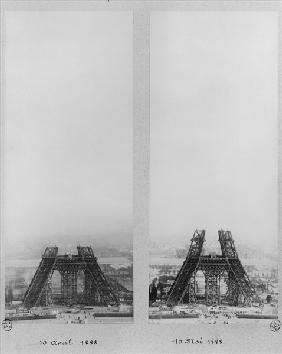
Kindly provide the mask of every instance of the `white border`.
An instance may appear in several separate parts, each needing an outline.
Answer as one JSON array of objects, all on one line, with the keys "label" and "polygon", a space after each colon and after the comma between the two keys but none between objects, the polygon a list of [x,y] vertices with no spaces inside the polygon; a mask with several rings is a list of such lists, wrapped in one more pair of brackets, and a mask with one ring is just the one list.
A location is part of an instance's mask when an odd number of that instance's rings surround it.
[{"label": "white border", "polygon": [[[279,43],[279,65],[278,69],[279,83],[278,90],[279,98],[278,121],[279,149],[279,194],[278,198],[279,212],[279,238],[280,262],[279,275],[282,280],[282,242],[281,238],[282,222],[281,216],[282,204],[282,125],[281,121],[282,103],[281,55],[282,41],[281,1],[184,1],[175,1],[171,0],[155,1],[146,0],[140,1],[118,1],[114,0],[86,1],[59,1],[55,0],[45,1],[21,1],[1,1],[1,136],[2,140],[1,151],[3,157],[3,140],[5,109],[5,78],[4,73],[5,63],[3,54],[5,47],[5,11],[133,11],[134,55],[134,83],[133,87],[134,93],[134,195],[134,238],[133,242],[134,266],[134,324],[115,325],[111,324],[96,326],[84,326],[78,327],[74,338],[97,338],[99,343],[97,347],[82,350],[87,352],[110,353],[160,353],[189,352],[218,353],[235,352],[240,353],[255,352],[268,353],[281,351],[277,344],[277,337],[281,338],[282,331],[275,333],[266,330],[265,338],[259,338],[254,328],[243,327],[240,338],[232,336],[232,328],[227,328],[221,336],[230,338],[221,347],[204,346],[200,348],[189,346],[177,346],[170,341],[176,337],[190,337],[199,335],[190,324],[152,325],[148,323],[148,293],[149,259],[148,255],[149,237],[149,127],[150,120],[149,113],[150,108],[149,27],[149,17],[151,11],[276,11],[279,15],[279,30],[277,36]],[[1,339],[12,341],[18,344],[14,352],[21,353],[37,353],[49,351],[77,353],[81,351],[80,347],[43,348],[39,346],[39,340],[44,333],[44,328],[38,324],[36,327],[27,327],[28,336],[24,339],[17,337],[16,330],[9,332],[4,332],[1,328]],[[1,320],[3,319],[4,299],[4,240],[1,238]],[[52,329],[54,338],[68,338],[69,332],[69,327],[59,327],[54,325]],[[280,280],[279,289],[279,316],[281,321],[282,286]],[[210,332],[201,335],[218,335],[218,328],[211,328]],[[3,181],[1,177],[1,191],[3,191]],[[3,159],[1,159],[1,172],[3,168]],[[3,340],[1,345],[3,349]]]}]

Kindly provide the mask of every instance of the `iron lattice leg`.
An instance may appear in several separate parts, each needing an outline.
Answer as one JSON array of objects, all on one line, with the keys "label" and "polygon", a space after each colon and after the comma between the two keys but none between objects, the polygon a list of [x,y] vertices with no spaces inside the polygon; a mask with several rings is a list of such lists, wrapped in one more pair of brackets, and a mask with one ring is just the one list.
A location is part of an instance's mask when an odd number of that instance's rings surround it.
[{"label": "iron lattice leg", "polygon": [[205,274],[205,291],[206,301],[207,305],[215,305],[219,304],[220,300],[219,291],[219,275],[212,271],[207,271]]},{"label": "iron lattice leg", "polygon": [[196,274],[195,272],[191,278],[189,285],[189,297],[188,302],[191,303],[195,303],[196,301]]},{"label": "iron lattice leg", "polygon": [[191,302],[195,301],[195,281],[194,279],[196,271],[200,258],[205,237],[205,230],[200,231],[196,230],[192,238],[188,254],[176,278],[169,291],[168,295],[167,304],[170,305],[175,305],[180,303],[184,303]]},{"label": "iron lattice leg", "polygon": [[48,297],[50,293],[49,282],[53,272],[56,260],[58,249],[57,247],[47,247],[42,257],[42,259],[30,284],[25,294],[23,301],[23,305],[28,308],[35,306],[47,305],[49,301]]},{"label": "iron lattice leg", "polygon": [[68,269],[61,271],[61,293],[62,301],[66,304],[72,304],[76,302],[77,296],[77,272],[75,269],[69,268]]},{"label": "iron lattice leg", "polygon": [[227,283],[228,288],[226,296],[228,303],[232,306],[238,306],[239,302],[239,289],[234,275],[232,271],[231,270],[228,274],[228,278]]}]

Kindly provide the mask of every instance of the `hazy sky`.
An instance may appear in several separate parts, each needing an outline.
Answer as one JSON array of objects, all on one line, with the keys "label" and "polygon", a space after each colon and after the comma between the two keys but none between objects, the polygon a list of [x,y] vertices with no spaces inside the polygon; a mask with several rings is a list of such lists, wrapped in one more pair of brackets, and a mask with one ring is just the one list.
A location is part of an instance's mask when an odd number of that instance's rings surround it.
[{"label": "hazy sky", "polygon": [[6,13],[6,44],[5,57],[6,89],[4,195],[4,235],[9,246],[21,241],[57,240],[67,236],[75,242],[93,237],[93,243],[98,239],[131,242],[132,234],[132,60],[132,14],[128,12],[54,12],[19,11]]},{"label": "hazy sky", "polygon": [[271,249],[276,247],[278,218],[277,151],[278,122],[277,113],[277,56],[278,30],[276,13],[266,12],[221,12],[153,13],[151,19],[151,155],[150,208],[151,212],[150,233],[152,241],[186,244],[196,228],[206,229],[206,242],[217,242],[219,228],[231,230],[235,241],[256,244],[261,248]]}]

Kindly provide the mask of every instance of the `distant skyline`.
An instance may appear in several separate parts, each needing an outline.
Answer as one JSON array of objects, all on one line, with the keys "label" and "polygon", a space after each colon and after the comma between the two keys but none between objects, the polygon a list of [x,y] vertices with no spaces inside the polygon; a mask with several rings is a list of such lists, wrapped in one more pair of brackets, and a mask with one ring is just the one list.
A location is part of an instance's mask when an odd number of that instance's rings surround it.
[{"label": "distant skyline", "polygon": [[6,12],[5,79],[6,85],[4,159],[4,236],[7,247],[20,244],[51,244],[61,238],[68,239],[76,245],[95,242],[132,244],[132,172],[133,166],[132,125],[132,14],[128,12],[28,11]]},{"label": "distant skyline", "polygon": [[206,245],[217,243],[219,229],[230,230],[236,243],[255,244],[259,249],[277,250],[278,224],[278,98],[277,94],[278,88],[278,29],[277,14],[269,12],[203,12],[155,12],[151,15],[150,60],[150,105],[150,139],[151,143],[150,158],[150,241],[183,244],[189,243],[195,229],[206,229]]}]

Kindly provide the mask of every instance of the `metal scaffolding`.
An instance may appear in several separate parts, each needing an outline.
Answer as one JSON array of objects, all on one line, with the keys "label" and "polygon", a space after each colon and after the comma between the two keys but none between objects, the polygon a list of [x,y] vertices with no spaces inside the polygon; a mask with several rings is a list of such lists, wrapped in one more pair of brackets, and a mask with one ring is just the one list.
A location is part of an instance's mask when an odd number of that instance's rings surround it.
[{"label": "metal scaffolding", "polygon": [[[218,232],[222,253],[221,255],[202,255],[202,249],[205,238],[205,230],[200,231],[196,230],[191,240],[191,244],[186,258],[176,278],[169,291],[167,301],[167,305],[174,305],[186,303],[193,303],[197,302],[196,277],[198,271],[202,271],[205,277],[205,304],[210,305],[220,304],[223,300],[230,305],[236,306],[240,304],[249,305],[254,294],[254,290],[237,254],[232,236],[230,231],[225,231],[221,230]],[[227,286],[227,293],[222,297],[220,286],[221,280],[224,280]]]},{"label": "metal scaffolding", "polygon": [[[23,305],[28,308],[35,306],[48,306],[52,304],[51,278],[55,270],[59,271],[61,278],[61,292],[59,300],[60,304],[68,305],[79,304],[104,306],[111,305],[119,305],[119,299],[113,290],[106,278],[97,262],[97,260],[91,247],[84,247],[78,246],[78,255],[58,255],[58,247],[47,247],[42,257],[42,259],[30,284],[24,296]],[[77,284],[78,274],[81,270],[84,275],[84,288],[82,294],[78,294]]]}]

